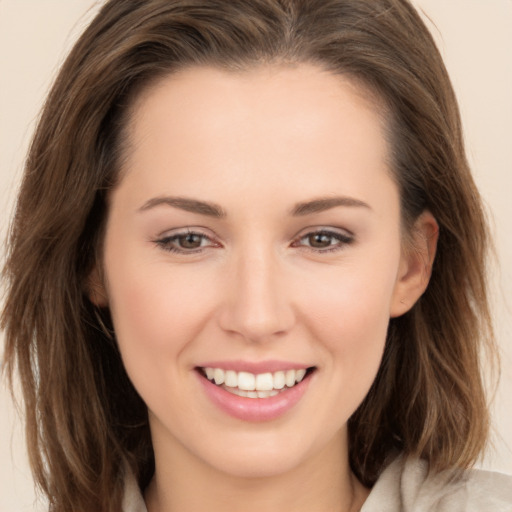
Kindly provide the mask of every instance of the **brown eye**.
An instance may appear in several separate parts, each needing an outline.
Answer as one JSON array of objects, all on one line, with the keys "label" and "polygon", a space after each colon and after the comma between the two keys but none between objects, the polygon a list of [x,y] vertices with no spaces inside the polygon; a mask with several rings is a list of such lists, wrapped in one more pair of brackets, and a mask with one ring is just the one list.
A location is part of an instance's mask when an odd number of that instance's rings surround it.
[{"label": "brown eye", "polygon": [[311,247],[320,249],[325,248],[331,246],[334,239],[331,235],[324,233],[314,233],[307,236],[308,244]]},{"label": "brown eye", "polygon": [[189,234],[177,236],[177,241],[180,248],[187,249],[196,249],[201,247],[202,243],[204,237],[201,235],[193,233],[187,233]]},{"label": "brown eye", "polygon": [[180,253],[185,255],[188,254],[194,254],[198,252],[201,252],[209,247],[218,247],[218,244],[206,235],[198,232],[187,231],[187,232],[180,233],[162,238],[163,239],[155,240],[156,245],[169,252]]},{"label": "brown eye", "polygon": [[336,231],[322,230],[311,232],[298,239],[293,245],[297,247],[301,246],[313,251],[320,253],[337,251],[342,249],[354,241],[353,235],[350,235]]}]

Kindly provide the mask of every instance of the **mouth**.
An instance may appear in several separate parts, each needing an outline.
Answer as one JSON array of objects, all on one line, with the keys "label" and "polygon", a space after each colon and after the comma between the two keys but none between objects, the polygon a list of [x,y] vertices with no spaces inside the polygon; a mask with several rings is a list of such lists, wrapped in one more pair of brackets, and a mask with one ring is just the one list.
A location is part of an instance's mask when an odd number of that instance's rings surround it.
[{"label": "mouth", "polygon": [[196,369],[201,376],[229,393],[242,397],[256,399],[264,399],[277,396],[283,392],[293,388],[306,379],[315,371],[315,367],[292,369],[284,371],[268,372],[255,374],[247,371],[241,371],[227,370],[216,367],[197,367]]}]

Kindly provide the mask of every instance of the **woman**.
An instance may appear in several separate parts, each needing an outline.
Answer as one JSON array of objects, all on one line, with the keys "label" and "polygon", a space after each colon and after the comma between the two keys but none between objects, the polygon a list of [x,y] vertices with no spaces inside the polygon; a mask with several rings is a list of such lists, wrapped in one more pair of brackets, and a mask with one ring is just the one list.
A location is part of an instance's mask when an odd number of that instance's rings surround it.
[{"label": "woman", "polygon": [[292,510],[506,510],[511,507],[510,482],[505,476],[463,471],[472,465],[485,445],[489,422],[478,362],[482,345],[493,350],[484,271],[488,236],[480,201],[466,163],[456,102],[438,51],[414,9],[406,1],[151,1],[107,2],[71,52],[48,99],[31,148],[9,244],[7,301],[3,314],[8,372],[19,367],[25,394],[29,447],[34,474],[54,510],[142,511],[287,509]]}]

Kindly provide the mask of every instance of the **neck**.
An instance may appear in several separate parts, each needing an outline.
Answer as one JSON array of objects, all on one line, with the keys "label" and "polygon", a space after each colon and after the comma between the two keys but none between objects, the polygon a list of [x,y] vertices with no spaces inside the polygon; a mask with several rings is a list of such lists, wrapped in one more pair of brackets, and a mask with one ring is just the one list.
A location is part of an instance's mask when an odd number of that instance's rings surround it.
[{"label": "neck", "polygon": [[193,456],[181,446],[172,448],[172,456],[166,457],[165,452],[155,447],[156,461],[156,469],[154,477],[146,491],[145,496],[148,512],[194,512],[206,510],[210,512],[226,512],[244,510],[244,512],[274,512],[286,510],[297,512],[319,512],[336,510],[342,512],[354,512],[360,509],[368,493],[351,472],[348,462],[346,432],[338,435],[318,453],[286,472],[270,476],[244,477],[221,472]]}]

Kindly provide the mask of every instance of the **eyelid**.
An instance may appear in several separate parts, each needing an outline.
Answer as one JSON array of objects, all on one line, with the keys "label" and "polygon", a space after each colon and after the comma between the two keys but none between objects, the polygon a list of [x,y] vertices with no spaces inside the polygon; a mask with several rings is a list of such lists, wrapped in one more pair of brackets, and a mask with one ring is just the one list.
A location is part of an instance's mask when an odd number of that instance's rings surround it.
[{"label": "eyelid", "polygon": [[312,234],[321,233],[330,234],[334,236],[339,236],[349,238],[355,238],[355,234],[351,231],[345,228],[336,227],[332,226],[318,225],[320,226],[309,226],[301,230],[294,238],[294,240],[298,240],[308,235]]},{"label": "eyelid", "polygon": [[[291,246],[301,248],[308,251],[321,254],[324,253],[342,250],[348,245],[352,244],[355,240],[355,234],[346,229],[335,228],[331,227],[320,226],[316,227],[310,227],[298,234],[294,239]],[[300,241],[309,236],[320,234],[329,236],[338,240],[339,243],[323,248],[317,248],[310,246],[300,244]]]},{"label": "eyelid", "polygon": [[209,228],[199,225],[186,225],[175,228],[167,229],[159,232],[155,235],[155,239],[168,238],[174,236],[190,234],[197,234],[212,239],[218,236]]},{"label": "eyelid", "polygon": [[[292,241],[291,246],[319,254],[338,251],[343,249],[355,241],[355,235],[347,229],[321,226],[309,227],[301,231]],[[200,227],[188,227],[164,232],[151,241],[164,250],[173,253],[187,255],[191,255],[199,253],[210,247],[218,248],[223,246],[214,236],[204,233]],[[202,241],[206,240],[209,242],[207,246],[200,245],[199,247],[190,249],[174,246],[171,244],[181,237],[185,237],[188,235],[195,235],[201,237]],[[338,243],[321,248],[299,243],[304,239],[313,235],[324,235],[336,239]]]},{"label": "eyelid", "polygon": [[[209,247],[221,247],[220,243],[216,241],[214,236],[204,233],[201,228],[195,227],[189,227],[185,228],[179,228],[175,230],[166,231],[156,237],[151,241],[161,248],[169,252],[177,254],[190,255],[202,252]],[[208,240],[210,244],[193,249],[186,249],[172,246],[171,243],[176,240],[187,235],[195,235],[200,237],[204,240]]]}]

